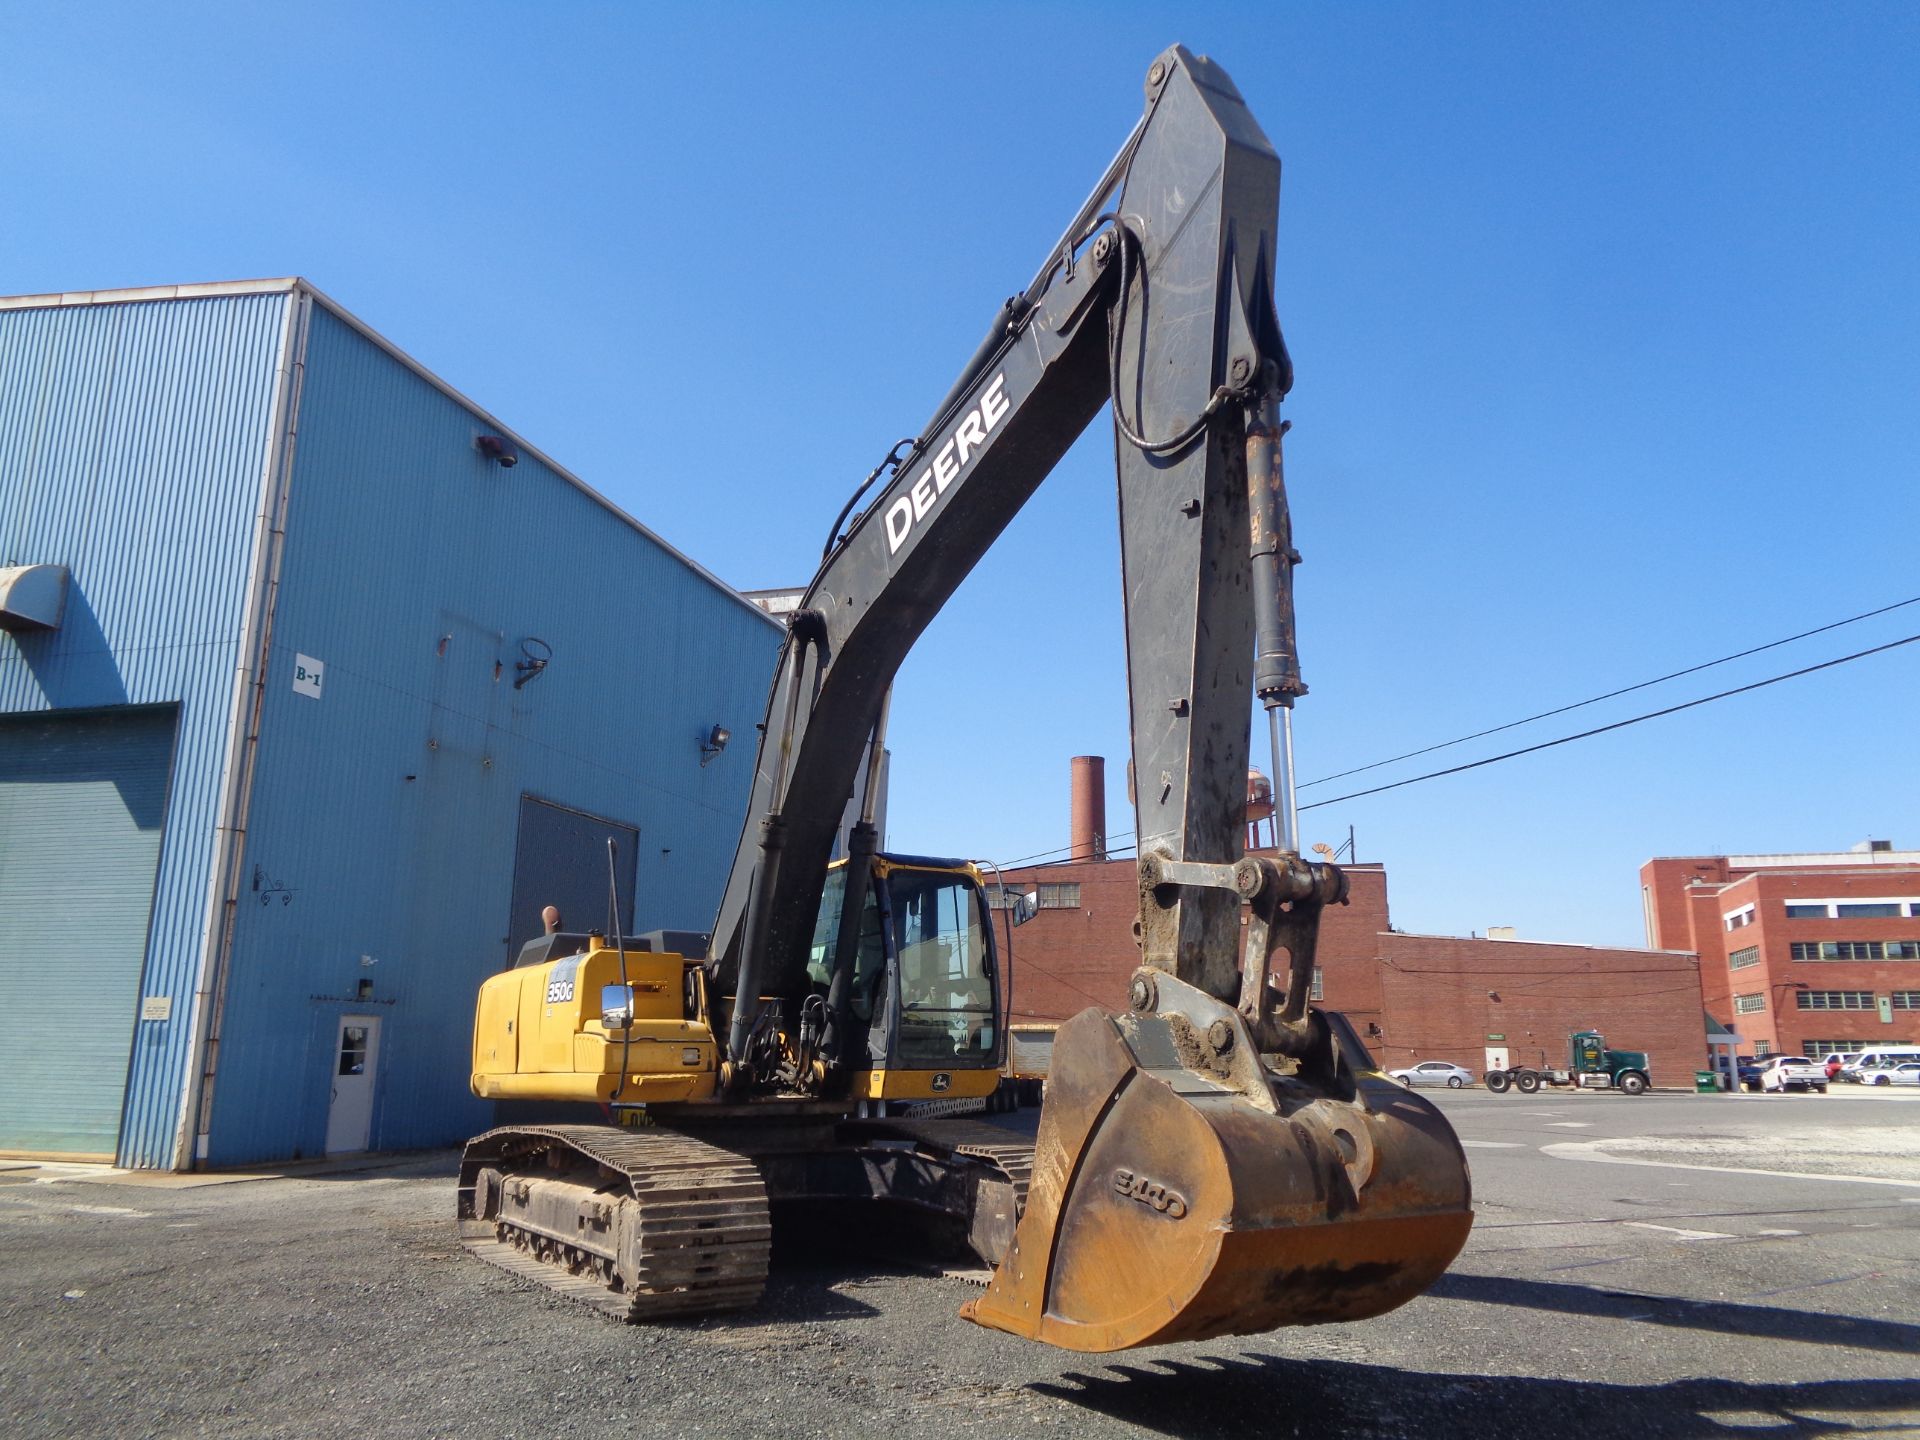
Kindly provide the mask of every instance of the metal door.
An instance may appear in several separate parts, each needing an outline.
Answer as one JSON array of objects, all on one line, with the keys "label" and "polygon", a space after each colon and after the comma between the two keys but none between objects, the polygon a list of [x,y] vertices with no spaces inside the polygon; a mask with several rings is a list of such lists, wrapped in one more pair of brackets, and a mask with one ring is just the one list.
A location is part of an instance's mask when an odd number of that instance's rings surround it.
[{"label": "metal door", "polygon": [[375,1016],[342,1015],[332,1056],[331,1097],[325,1150],[328,1154],[351,1153],[367,1150],[370,1138],[379,1046],[380,1020]]},{"label": "metal door", "polygon": [[180,1023],[190,994],[141,995],[156,877],[163,842],[177,711],[170,708],[0,717],[0,1057],[0,1150],[112,1159],[117,1144],[135,1025]]},{"label": "metal door", "polygon": [[560,909],[565,929],[606,931],[611,920],[607,839],[616,840],[620,898],[619,921],[625,935],[633,934],[639,830],[635,827],[523,794],[519,811],[507,957],[517,956],[521,946],[542,933],[541,911],[548,904]]},{"label": "metal door", "polygon": [[1502,1046],[1487,1046],[1485,1050],[1485,1069],[1490,1070],[1505,1070],[1510,1068],[1508,1047]]}]

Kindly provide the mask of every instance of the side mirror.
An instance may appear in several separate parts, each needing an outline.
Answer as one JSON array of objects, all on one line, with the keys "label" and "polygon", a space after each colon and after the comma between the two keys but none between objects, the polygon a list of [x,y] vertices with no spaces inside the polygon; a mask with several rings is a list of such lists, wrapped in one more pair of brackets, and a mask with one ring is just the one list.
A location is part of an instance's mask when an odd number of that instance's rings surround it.
[{"label": "side mirror", "polygon": [[1012,922],[1016,927],[1024,924],[1034,918],[1039,907],[1037,889],[1014,895],[1009,906]]},{"label": "side mirror", "polygon": [[633,993],[631,986],[615,984],[602,986],[601,1003],[601,1019],[603,1026],[610,1030],[627,1028],[632,1022],[634,1010]]}]

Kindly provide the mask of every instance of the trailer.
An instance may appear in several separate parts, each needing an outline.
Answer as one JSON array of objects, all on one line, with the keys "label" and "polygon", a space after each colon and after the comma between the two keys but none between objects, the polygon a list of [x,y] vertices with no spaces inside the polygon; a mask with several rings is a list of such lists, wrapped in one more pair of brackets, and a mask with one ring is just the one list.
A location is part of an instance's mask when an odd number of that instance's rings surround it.
[{"label": "trailer", "polygon": [[1542,1066],[1519,1066],[1507,1069],[1489,1069],[1483,1079],[1489,1091],[1502,1094],[1510,1088],[1524,1094],[1534,1094],[1544,1086],[1589,1089],[1612,1089],[1628,1095],[1644,1094],[1650,1087],[1648,1054],[1607,1048],[1600,1031],[1577,1031],[1569,1037],[1569,1064],[1564,1068]]},{"label": "trailer", "polygon": [[1003,1069],[1003,1078],[1013,1087],[1016,1105],[1036,1106],[1041,1104],[1050,1067],[1057,1022],[1032,1022],[1009,1025],[1007,1056]]}]

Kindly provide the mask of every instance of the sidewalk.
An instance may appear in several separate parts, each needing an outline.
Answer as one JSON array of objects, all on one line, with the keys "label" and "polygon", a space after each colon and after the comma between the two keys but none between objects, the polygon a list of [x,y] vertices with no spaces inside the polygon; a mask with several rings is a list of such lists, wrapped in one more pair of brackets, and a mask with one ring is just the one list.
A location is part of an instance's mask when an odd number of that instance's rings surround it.
[{"label": "sidewalk", "polygon": [[0,1158],[0,1184],[77,1182],[153,1188],[184,1189],[274,1180],[322,1178],[425,1166],[450,1173],[457,1167],[458,1152],[451,1149],[343,1155],[308,1161],[293,1161],[247,1169],[184,1172],[121,1169],[107,1164],[68,1162],[51,1159]]}]

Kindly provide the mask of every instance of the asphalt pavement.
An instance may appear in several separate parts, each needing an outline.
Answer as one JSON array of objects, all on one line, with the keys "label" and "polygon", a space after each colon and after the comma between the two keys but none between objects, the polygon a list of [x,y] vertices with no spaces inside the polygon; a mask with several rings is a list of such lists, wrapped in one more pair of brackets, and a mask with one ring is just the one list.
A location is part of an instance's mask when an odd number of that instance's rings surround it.
[{"label": "asphalt pavement", "polygon": [[1465,1253],[1431,1293],[1378,1320],[1103,1357],[1058,1352],[966,1324],[955,1312],[973,1290],[928,1264],[876,1259],[813,1235],[782,1234],[766,1302],[750,1315],[626,1328],[466,1257],[452,1235],[452,1154],[368,1159],[362,1168],[246,1178],[118,1176],[84,1167],[0,1168],[0,1436],[530,1437],[765,1436],[1212,1436],[1471,1438],[1920,1435],[1920,1095],[1725,1096],[1464,1092],[1436,1095],[1468,1149],[1478,1220]]}]

